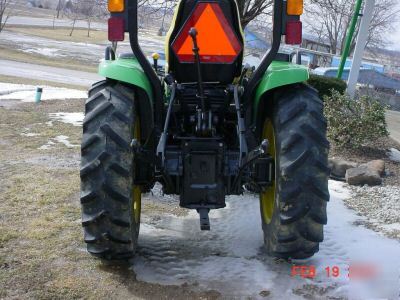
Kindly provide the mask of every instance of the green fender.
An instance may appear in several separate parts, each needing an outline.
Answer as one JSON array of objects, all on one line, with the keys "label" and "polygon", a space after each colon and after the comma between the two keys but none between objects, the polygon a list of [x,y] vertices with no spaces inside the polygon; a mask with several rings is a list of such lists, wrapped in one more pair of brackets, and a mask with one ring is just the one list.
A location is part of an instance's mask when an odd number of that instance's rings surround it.
[{"label": "green fender", "polygon": [[308,68],[304,66],[286,62],[277,61],[273,61],[265,73],[256,90],[253,109],[255,110],[253,116],[257,117],[258,113],[258,109],[263,96],[266,92],[278,87],[306,81],[309,79],[309,75]]},{"label": "green fender", "polygon": [[148,98],[152,103],[153,96],[152,89],[149,81],[147,77],[143,71],[140,65],[136,59],[131,57],[132,58],[119,58],[115,60],[105,60],[100,63],[99,68],[99,75],[103,76],[107,78],[131,84],[140,88],[146,92]]},{"label": "green fender", "polygon": [[143,70],[137,60],[133,57],[127,58],[119,58],[115,60],[105,60],[100,63],[98,74],[107,78],[133,85],[139,88],[137,101],[138,101],[140,117],[142,136],[145,141],[150,135],[154,126],[153,94],[152,89],[149,81]]}]

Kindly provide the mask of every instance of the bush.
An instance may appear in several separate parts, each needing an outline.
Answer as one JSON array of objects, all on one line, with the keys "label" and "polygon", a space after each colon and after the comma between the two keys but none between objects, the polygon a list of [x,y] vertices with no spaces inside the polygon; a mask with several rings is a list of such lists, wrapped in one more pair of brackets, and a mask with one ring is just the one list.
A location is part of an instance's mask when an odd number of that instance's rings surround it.
[{"label": "bush", "polygon": [[342,94],[344,94],[345,91],[347,87],[347,83],[342,80],[337,78],[315,75],[311,74],[309,80],[308,79],[308,84],[318,90],[320,98],[322,99],[326,96],[331,96],[332,94],[332,90],[334,90]]},{"label": "bush", "polygon": [[325,96],[324,101],[324,111],[328,124],[328,130],[327,135],[332,144],[339,148],[348,148],[352,149],[367,145],[379,138],[388,136],[388,132],[385,117],[385,107],[371,97],[363,96],[356,100],[352,100],[348,95],[342,94],[332,89],[331,97]]}]

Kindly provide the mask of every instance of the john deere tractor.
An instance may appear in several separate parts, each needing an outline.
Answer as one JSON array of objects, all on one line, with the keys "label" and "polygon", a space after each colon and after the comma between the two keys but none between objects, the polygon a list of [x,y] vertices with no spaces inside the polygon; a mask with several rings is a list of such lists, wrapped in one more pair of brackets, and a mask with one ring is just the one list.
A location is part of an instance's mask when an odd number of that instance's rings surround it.
[{"label": "john deere tractor", "polygon": [[[242,195],[246,188],[259,195],[260,211],[266,252],[274,257],[300,259],[310,257],[319,250],[319,244],[323,239],[323,225],[327,222],[326,205],[329,198],[327,157],[329,144],[326,138],[326,122],[323,115],[323,104],[315,90],[307,85],[308,71],[305,67],[291,63],[293,57],[279,52],[281,40],[288,44],[300,44],[302,28],[300,17],[303,11],[303,0],[273,0],[273,36],[271,48],[256,70],[243,63],[245,41],[236,0],[181,0],[178,4],[166,41],[166,67],[160,68],[157,55],[150,61],[142,51],[138,41],[138,0],[109,0],[108,6],[111,16],[108,22],[111,46],[107,47],[104,61],[100,63],[99,74],[107,79],[93,85],[89,92],[83,128],[81,184],[82,221],[84,229],[84,239],[91,254],[106,260],[125,259],[133,256],[137,247],[140,223],[142,194],[150,192],[156,182],[161,184],[164,194],[179,195],[180,207],[198,210],[201,230],[210,230],[209,210],[224,208],[226,195]],[[116,55],[117,43],[123,40],[128,32],[132,53]]]}]

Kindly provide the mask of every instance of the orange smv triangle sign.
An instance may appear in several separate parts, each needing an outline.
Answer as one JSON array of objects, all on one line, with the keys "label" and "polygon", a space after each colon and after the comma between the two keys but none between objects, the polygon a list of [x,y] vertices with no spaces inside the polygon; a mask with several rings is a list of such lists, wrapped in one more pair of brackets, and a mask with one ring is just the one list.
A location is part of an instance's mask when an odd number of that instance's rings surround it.
[{"label": "orange smv triangle sign", "polygon": [[226,19],[220,7],[217,3],[208,3],[200,2],[190,17],[177,37],[172,46],[176,54],[181,62],[189,62],[193,61],[193,42],[187,31],[192,27],[196,28],[198,34],[197,38],[199,49],[200,58],[202,62],[232,62],[241,51],[241,46],[229,23]]}]

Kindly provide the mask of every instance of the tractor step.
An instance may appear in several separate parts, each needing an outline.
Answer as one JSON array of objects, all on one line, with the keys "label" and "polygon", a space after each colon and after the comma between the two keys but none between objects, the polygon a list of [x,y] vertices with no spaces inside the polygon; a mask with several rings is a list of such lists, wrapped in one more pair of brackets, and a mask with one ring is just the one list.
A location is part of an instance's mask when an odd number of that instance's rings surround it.
[{"label": "tractor step", "polygon": [[209,213],[210,209],[204,208],[200,208],[202,209],[197,209],[198,212],[200,217],[200,227],[202,231],[209,231],[210,229]]}]

